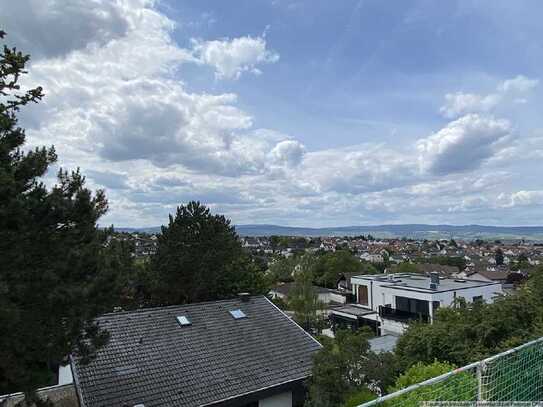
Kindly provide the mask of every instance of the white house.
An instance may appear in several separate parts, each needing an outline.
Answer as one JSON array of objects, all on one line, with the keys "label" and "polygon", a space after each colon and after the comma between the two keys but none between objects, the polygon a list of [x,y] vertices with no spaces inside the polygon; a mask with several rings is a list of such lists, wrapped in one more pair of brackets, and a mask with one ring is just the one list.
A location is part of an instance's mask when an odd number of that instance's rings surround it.
[{"label": "white house", "polygon": [[362,260],[364,260],[373,263],[381,263],[385,260],[384,259],[382,254],[372,254],[368,252],[363,252],[365,253],[360,254],[359,258]]},{"label": "white house", "polygon": [[354,329],[364,325],[372,327],[378,335],[401,334],[406,328],[409,321],[420,319],[431,323],[436,309],[440,307],[448,307],[455,303],[456,299],[464,298],[468,302],[479,301],[492,302],[495,297],[503,293],[501,284],[497,282],[448,278],[441,278],[437,273],[427,276],[420,274],[409,274],[389,274],[352,276],[351,281],[353,293],[357,302],[331,311],[330,317],[334,326],[348,326]]}]

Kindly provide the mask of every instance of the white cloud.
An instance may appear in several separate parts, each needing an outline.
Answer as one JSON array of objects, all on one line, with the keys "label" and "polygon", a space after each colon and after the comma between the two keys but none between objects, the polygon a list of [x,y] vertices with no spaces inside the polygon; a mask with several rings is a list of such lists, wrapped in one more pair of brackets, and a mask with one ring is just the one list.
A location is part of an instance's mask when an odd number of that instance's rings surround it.
[{"label": "white cloud", "polygon": [[259,65],[270,63],[276,63],[279,59],[279,54],[273,51],[268,50],[265,37],[257,37],[245,36],[240,38],[205,41],[193,39],[193,51],[195,58],[202,63],[213,67],[217,78],[233,79],[237,79],[245,72],[250,72],[254,74],[260,74]]},{"label": "white cloud", "polygon": [[432,135],[417,142],[417,147],[419,154],[419,161],[422,169],[436,175],[441,175],[475,169],[481,166],[484,161],[492,157],[502,147],[504,142],[511,133],[511,124],[506,120],[480,116],[476,114],[470,114],[451,122],[445,127]]},{"label": "white cloud", "polygon": [[445,95],[446,102],[445,105],[440,108],[440,112],[446,117],[453,118],[473,112],[486,112],[490,111],[498,105],[503,97],[499,94],[492,94],[484,96],[471,93],[455,92],[457,93],[449,93]]},{"label": "white cloud", "polygon": [[497,200],[501,206],[506,207],[530,206],[543,204],[543,190],[521,190],[510,193],[503,193],[499,195]]},{"label": "white cloud", "polygon": [[[55,144],[63,166],[73,168],[81,166],[92,187],[106,187],[111,208],[110,215],[102,221],[126,225],[155,225],[163,222],[176,205],[192,199],[199,199],[238,222],[317,224],[443,221],[449,213],[462,214],[462,219],[491,222],[500,210],[522,205],[528,212],[541,197],[534,191],[513,191],[499,183],[514,176],[496,171],[496,167],[519,158],[542,158],[541,137],[511,139],[511,123],[480,114],[463,114],[470,111],[491,112],[504,100],[521,99],[536,84],[525,78],[502,83],[501,89],[488,96],[459,93],[450,97],[451,116],[464,115],[428,137],[404,145],[367,144],[309,152],[300,141],[276,131],[258,128],[257,120],[238,106],[237,95],[231,93],[215,94],[190,92],[182,81],[181,64],[192,63],[213,67],[217,78],[235,79],[246,73],[255,72],[264,64],[276,62],[279,56],[269,49],[264,36],[211,41],[196,40],[191,49],[180,48],[172,38],[174,23],[156,9],[154,1],[135,0],[93,1],[93,8],[78,9],[73,1],[62,11],[56,2],[47,3],[50,7],[40,9],[42,3],[24,0],[22,11],[10,3],[15,14],[37,5],[28,19],[8,33],[26,44],[34,39],[38,58],[33,59],[27,86],[43,85],[46,93],[45,101],[22,111],[22,121],[33,145]],[[65,39],[79,22],[85,26],[78,38]],[[45,29],[56,21],[57,25],[50,33]],[[496,190],[504,193],[498,201]],[[48,38],[38,38],[40,32]]]},{"label": "white cloud", "polygon": [[498,89],[503,92],[507,93],[512,92],[524,93],[529,91],[537,87],[539,83],[539,79],[531,79],[526,77],[522,75],[518,75],[517,77],[510,79],[506,80],[500,85]]},{"label": "white cloud", "polygon": [[346,193],[358,193],[382,190],[404,185],[417,177],[418,170],[415,162],[407,160],[404,153],[385,148],[381,145],[369,145],[369,144],[342,149],[334,149],[309,153],[305,156],[301,168],[301,172],[296,174],[295,178],[299,178],[312,185],[314,190],[321,192],[332,191]]},{"label": "white cloud", "polygon": [[491,112],[499,105],[505,103],[510,103],[523,104],[527,103],[527,99],[521,96],[526,94],[538,86],[540,80],[528,78],[522,75],[518,75],[517,77],[506,80],[499,84],[495,92],[485,95],[473,93],[458,92],[454,93],[447,93],[445,96],[445,103],[440,109],[441,114],[445,117],[450,118],[454,118],[471,113],[476,113]]},{"label": "white cloud", "polygon": [[[104,45],[72,50],[65,58],[41,59],[31,64],[31,86],[38,84],[44,87],[46,94],[44,103],[30,108],[24,115],[26,125],[34,129],[28,133],[36,144],[47,142],[52,136],[65,163],[81,165],[81,161],[102,158],[112,162],[146,160],[159,167],[178,166],[192,171],[233,176],[267,171],[269,155],[274,148],[273,157],[282,152],[290,165],[296,158],[295,150],[275,145],[287,137],[276,132],[273,140],[252,128],[252,118],[235,106],[237,98],[235,94],[212,95],[187,92],[174,73],[179,64],[195,61],[191,52],[177,47],[170,37],[174,24],[153,8],[151,3],[127,0],[117,3],[130,27],[122,37],[113,39]],[[264,53],[245,60],[237,69],[242,71],[247,65],[272,58],[264,48]],[[239,47],[237,41],[232,40],[234,55]],[[259,39],[255,42],[265,47],[263,40]]]},{"label": "white cloud", "polygon": [[290,167],[298,165],[301,161],[305,153],[305,147],[299,142],[295,140],[285,140],[280,142],[271,150],[270,155],[272,159],[272,162],[281,165],[286,165]]}]

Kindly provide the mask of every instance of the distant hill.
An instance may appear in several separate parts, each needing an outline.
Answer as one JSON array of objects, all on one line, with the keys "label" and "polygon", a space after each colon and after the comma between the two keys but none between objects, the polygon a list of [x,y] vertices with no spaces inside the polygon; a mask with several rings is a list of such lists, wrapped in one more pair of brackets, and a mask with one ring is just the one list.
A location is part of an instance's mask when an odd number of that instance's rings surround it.
[{"label": "distant hill", "polygon": [[237,225],[236,229],[239,235],[246,236],[279,235],[304,236],[348,236],[372,234],[377,237],[399,237],[436,239],[443,238],[474,239],[478,238],[487,239],[512,239],[543,240],[543,226],[517,227],[488,226],[478,225],[463,225],[459,226],[447,225],[405,224],[393,225],[352,226],[325,228],[286,227],[273,225]]},{"label": "distant hill", "polygon": [[154,227],[144,227],[140,228],[124,227],[114,227],[115,231],[120,232],[134,233],[138,232],[141,233],[147,233],[151,234],[160,233],[161,231],[161,226],[156,226]]},{"label": "distant hill", "polygon": [[[275,235],[298,236],[350,236],[371,234],[377,237],[389,238],[402,237],[425,239],[453,238],[470,240],[479,238],[486,239],[518,240],[522,239],[543,241],[543,226],[524,226],[514,227],[500,226],[466,225],[457,226],[449,225],[408,224],[361,226],[352,226],[321,228],[312,228],[284,226],[261,224],[250,224],[246,225],[236,225],[236,231],[241,236],[266,236]],[[160,227],[135,228],[119,227],[117,231],[156,233],[160,232]]]}]

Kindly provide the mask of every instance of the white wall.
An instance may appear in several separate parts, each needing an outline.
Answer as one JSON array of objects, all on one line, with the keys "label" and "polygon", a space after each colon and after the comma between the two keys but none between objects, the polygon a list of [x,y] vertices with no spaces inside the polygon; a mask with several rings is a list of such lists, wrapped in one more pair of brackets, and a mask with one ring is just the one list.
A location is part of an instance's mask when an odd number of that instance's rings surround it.
[{"label": "white wall", "polygon": [[71,367],[69,364],[64,366],[60,365],[59,367],[58,376],[58,384],[60,385],[69,384],[73,383],[73,380]]},{"label": "white wall", "polygon": [[396,321],[389,319],[381,319],[380,317],[381,325],[381,336],[389,334],[396,335],[401,335],[407,328],[408,324],[397,321]]},{"label": "white wall", "polygon": [[292,392],[284,392],[286,393],[281,393],[265,399],[259,400],[259,407],[292,407]]},{"label": "white wall", "polygon": [[329,295],[329,299],[334,302],[343,304],[346,303],[346,297],[343,295],[332,292],[330,292]]},{"label": "white wall", "polygon": [[488,285],[442,292],[425,292],[413,290],[406,287],[406,289],[386,287],[391,283],[386,281],[373,281],[365,280],[352,278],[353,292],[356,295],[358,303],[358,285],[366,285],[368,288],[368,307],[371,307],[373,311],[378,311],[380,305],[390,304],[395,308],[395,297],[398,296],[429,301],[439,301],[441,307],[450,306],[454,301],[456,292],[456,298],[463,297],[467,302],[471,302],[475,296],[483,296],[484,302],[491,303],[496,295],[503,293],[502,288],[500,284]]}]

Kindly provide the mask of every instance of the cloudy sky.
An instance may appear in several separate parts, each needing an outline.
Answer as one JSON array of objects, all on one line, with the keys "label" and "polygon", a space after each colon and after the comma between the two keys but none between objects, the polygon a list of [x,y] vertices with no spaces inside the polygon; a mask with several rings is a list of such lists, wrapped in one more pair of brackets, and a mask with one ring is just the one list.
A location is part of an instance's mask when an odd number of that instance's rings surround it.
[{"label": "cloudy sky", "polygon": [[541,1],[479,0],[446,1],[414,0],[397,1],[257,0],[216,1],[208,0],[1,0],[0,24],[10,41],[33,56],[25,86],[43,85],[47,98],[22,112],[21,123],[28,129],[29,145],[55,144],[62,168],[81,168],[92,188],[105,188],[111,208],[103,223],[121,226],[148,226],[162,224],[177,205],[196,198],[239,223],[269,223],[304,226],[327,226],[395,223],[427,223],[513,225],[543,224],[543,157],[543,30]]}]

